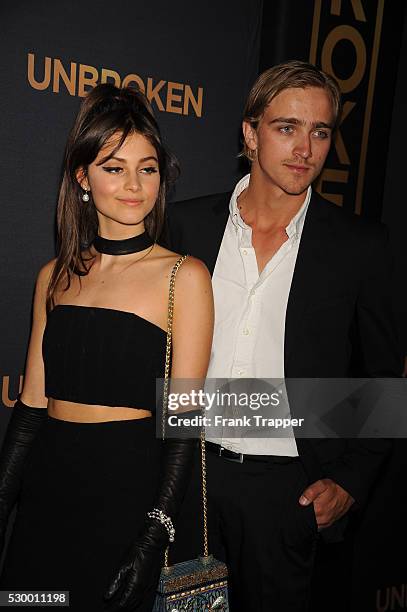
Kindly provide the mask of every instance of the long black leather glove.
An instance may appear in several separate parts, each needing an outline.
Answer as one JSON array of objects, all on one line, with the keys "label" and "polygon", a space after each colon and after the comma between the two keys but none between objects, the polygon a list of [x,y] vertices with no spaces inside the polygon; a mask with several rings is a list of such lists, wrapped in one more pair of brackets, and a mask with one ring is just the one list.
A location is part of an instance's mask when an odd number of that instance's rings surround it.
[{"label": "long black leather glove", "polygon": [[25,459],[40,428],[47,416],[47,410],[42,408],[32,408],[25,405],[19,398],[14,406],[6,432],[0,455],[0,557],[3,550],[7,523],[11,512],[18,498]]},{"label": "long black leather glove", "polygon": [[[142,602],[147,590],[158,582],[165,550],[169,542],[169,536],[165,527],[157,519],[147,519],[143,531],[136,540],[127,560],[120,569],[105,595],[105,600],[110,604],[108,609],[112,611],[135,610]],[[196,441],[192,439],[166,439],[163,444],[162,464],[158,491],[154,506],[175,521],[182,503],[190,477]]]}]

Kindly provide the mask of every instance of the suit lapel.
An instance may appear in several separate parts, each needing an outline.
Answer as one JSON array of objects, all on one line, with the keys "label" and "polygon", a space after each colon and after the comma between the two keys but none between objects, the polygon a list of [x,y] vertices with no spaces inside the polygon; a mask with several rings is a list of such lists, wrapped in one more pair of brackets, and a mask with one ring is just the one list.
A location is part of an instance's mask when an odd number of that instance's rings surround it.
[{"label": "suit lapel", "polygon": [[322,280],[330,273],[329,266],[331,260],[327,253],[334,248],[334,243],[331,226],[324,203],[317,194],[313,193],[306,216],[295,267],[287,306],[285,326],[285,346],[284,351],[285,375],[290,377],[290,357],[292,356],[297,334],[301,325],[303,314],[310,298],[320,293]]}]

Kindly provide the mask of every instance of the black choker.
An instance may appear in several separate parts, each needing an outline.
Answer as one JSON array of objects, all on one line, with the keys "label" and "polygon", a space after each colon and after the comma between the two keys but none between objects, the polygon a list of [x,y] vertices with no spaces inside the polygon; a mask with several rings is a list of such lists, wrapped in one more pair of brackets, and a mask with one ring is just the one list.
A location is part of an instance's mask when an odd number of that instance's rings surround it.
[{"label": "black choker", "polygon": [[98,252],[109,255],[125,255],[135,253],[146,249],[154,244],[154,242],[148,235],[146,231],[145,233],[126,239],[120,240],[112,240],[104,238],[100,236],[96,236],[93,243],[94,246]]}]

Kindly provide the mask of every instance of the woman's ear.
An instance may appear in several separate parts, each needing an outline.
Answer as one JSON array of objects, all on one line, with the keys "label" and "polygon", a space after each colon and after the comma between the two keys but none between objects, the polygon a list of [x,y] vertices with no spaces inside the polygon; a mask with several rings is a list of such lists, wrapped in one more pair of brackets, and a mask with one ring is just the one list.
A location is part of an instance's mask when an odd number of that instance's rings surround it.
[{"label": "woman's ear", "polygon": [[80,186],[83,190],[89,191],[91,189],[90,188],[86,173],[83,167],[80,167],[76,172],[76,178]]}]

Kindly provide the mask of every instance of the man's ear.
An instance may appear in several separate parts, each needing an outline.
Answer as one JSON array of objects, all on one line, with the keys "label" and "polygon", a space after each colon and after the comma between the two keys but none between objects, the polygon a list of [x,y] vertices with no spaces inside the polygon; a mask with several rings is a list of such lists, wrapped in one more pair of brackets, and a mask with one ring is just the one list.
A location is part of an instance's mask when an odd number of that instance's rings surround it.
[{"label": "man's ear", "polygon": [[89,192],[90,188],[86,173],[83,167],[80,167],[76,172],[76,178],[79,184],[83,190],[88,190]]},{"label": "man's ear", "polygon": [[242,129],[245,142],[248,149],[254,153],[257,149],[257,135],[256,131],[252,125],[247,121],[243,121],[242,125]]}]

